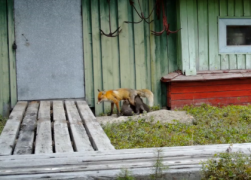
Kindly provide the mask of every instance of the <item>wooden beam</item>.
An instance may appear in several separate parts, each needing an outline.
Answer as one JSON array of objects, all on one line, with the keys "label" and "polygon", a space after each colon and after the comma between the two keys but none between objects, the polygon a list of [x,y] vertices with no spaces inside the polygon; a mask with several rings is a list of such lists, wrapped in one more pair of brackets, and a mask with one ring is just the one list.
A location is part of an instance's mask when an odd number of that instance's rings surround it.
[{"label": "wooden beam", "polygon": [[17,137],[21,122],[27,106],[27,102],[25,101],[19,101],[15,107],[14,108],[9,117],[1,134],[0,139],[0,156],[3,155],[11,155],[15,144],[16,137]]},{"label": "wooden beam", "polygon": [[84,151],[93,151],[93,147],[92,147],[88,136],[84,127],[78,111],[74,101],[67,101],[69,100],[65,101],[67,115],[70,125],[71,132],[74,144],[75,150],[79,152]]},{"label": "wooden beam", "polygon": [[108,150],[112,150],[116,149],[114,147],[100,125],[88,106],[88,104],[84,101],[77,101],[77,106],[79,110],[82,119],[83,119],[86,129],[86,130],[89,135],[93,145],[95,149],[101,151]]},{"label": "wooden beam", "polygon": [[37,132],[36,137],[35,150],[35,154],[47,153],[51,153],[53,152],[52,147],[52,132],[51,128],[50,111],[50,101],[40,101],[40,105],[38,115]]},{"label": "wooden beam", "polygon": [[67,123],[64,109],[62,101],[53,101],[53,113],[54,129],[54,133],[55,149],[56,153],[61,152],[73,152],[73,148],[71,143],[70,136]]},{"label": "wooden beam", "polygon": [[32,154],[33,150],[33,144],[36,126],[37,120],[37,115],[39,102],[30,102],[21,126],[21,129],[19,133],[19,137],[17,141],[17,143],[15,147],[14,154],[20,154],[18,155],[25,154]]}]

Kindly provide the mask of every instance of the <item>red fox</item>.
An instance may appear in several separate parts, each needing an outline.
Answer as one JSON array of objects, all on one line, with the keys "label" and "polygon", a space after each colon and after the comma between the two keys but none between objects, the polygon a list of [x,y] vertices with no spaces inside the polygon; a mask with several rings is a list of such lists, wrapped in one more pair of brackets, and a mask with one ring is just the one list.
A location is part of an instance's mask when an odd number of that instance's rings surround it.
[{"label": "red fox", "polygon": [[126,88],[120,88],[120,89],[104,91],[97,90],[99,91],[98,98],[98,100],[97,104],[98,104],[103,101],[106,101],[111,102],[111,112],[107,115],[112,115],[113,111],[114,104],[116,104],[117,110],[117,115],[120,116],[119,101],[123,100],[127,100],[131,103],[130,104],[134,105],[134,99],[136,95],[139,95],[141,97],[145,97],[147,98],[149,102],[149,106],[151,107],[153,106],[153,102],[154,96],[152,92],[150,90],[146,89],[137,90]]}]

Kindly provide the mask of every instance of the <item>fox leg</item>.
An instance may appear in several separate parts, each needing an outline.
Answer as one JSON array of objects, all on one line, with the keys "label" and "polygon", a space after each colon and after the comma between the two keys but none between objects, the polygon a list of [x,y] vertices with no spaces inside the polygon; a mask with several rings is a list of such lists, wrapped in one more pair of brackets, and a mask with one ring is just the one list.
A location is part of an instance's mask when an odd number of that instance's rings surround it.
[{"label": "fox leg", "polygon": [[113,113],[114,103],[112,101],[111,106],[111,110],[109,114],[108,112],[108,116],[111,116]]}]

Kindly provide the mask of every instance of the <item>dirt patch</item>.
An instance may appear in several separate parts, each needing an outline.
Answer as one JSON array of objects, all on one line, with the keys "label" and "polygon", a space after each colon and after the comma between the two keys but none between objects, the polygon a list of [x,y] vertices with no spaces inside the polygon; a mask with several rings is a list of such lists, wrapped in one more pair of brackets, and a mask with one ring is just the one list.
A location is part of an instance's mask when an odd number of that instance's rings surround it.
[{"label": "dirt patch", "polygon": [[99,123],[105,124],[107,123],[122,122],[131,119],[135,120],[140,118],[144,118],[148,121],[149,121],[154,118],[154,122],[160,121],[161,122],[173,123],[174,121],[172,120],[176,120],[182,123],[188,123],[188,124],[192,123],[194,118],[190,115],[185,112],[187,111],[177,111],[165,110],[161,109],[163,110],[153,111],[146,114],[143,114],[131,116],[130,117],[124,116],[117,117],[117,115],[107,116],[102,116],[96,117]]}]

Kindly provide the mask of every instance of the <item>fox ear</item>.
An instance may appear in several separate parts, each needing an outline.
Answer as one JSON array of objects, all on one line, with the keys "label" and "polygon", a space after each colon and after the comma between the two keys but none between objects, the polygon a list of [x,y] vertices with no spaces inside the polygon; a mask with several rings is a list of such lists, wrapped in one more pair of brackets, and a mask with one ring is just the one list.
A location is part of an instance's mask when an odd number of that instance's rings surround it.
[{"label": "fox ear", "polygon": [[98,91],[99,92],[100,92],[99,88]]}]

